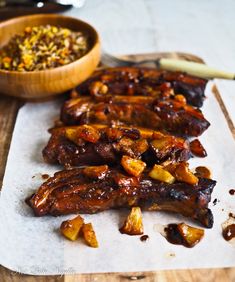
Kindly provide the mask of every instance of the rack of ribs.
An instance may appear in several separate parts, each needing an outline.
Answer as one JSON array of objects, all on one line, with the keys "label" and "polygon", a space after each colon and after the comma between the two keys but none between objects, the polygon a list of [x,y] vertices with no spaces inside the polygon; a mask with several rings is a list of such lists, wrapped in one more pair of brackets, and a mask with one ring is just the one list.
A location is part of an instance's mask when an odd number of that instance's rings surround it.
[{"label": "rack of ribs", "polygon": [[172,95],[181,94],[185,96],[188,104],[197,107],[202,107],[205,96],[204,93],[207,82],[207,80],[192,76],[184,73],[165,71],[148,68],[126,67],[117,67],[115,68],[108,68],[97,71],[86,81],[77,87],[76,90],[80,95],[94,95],[99,96],[100,92],[96,89],[101,89],[104,91],[109,90],[107,91],[113,95],[124,95],[131,96],[135,95],[142,96],[149,96],[158,98],[168,94]]},{"label": "rack of ribs", "polygon": [[44,160],[49,163],[58,163],[69,169],[60,171],[55,174],[39,187],[38,191],[30,197],[26,201],[33,210],[36,216],[51,215],[60,215],[72,213],[94,213],[117,208],[128,208],[136,206],[146,210],[160,210],[174,212],[195,220],[205,227],[211,228],[213,224],[213,216],[211,211],[208,207],[216,181],[194,174],[186,162],[191,157],[191,151],[198,156],[198,150],[204,150],[198,140],[190,145],[186,138],[201,135],[210,125],[198,108],[203,104],[206,80],[190,76],[182,73],[161,71],[153,69],[141,68],[109,68],[95,72],[91,77],[72,91],[72,98],[64,103],[61,110],[60,125],[50,130],[51,136],[49,142],[43,150]]},{"label": "rack of ribs", "polygon": [[98,124],[110,125],[125,125],[142,127],[169,132],[177,135],[189,137],[192,136],[199,136],[208,128],[210,124],[204,117],[200,110],[186,104],[181,95],[174,98],[165,98],[160,100],[155,97],[137,96],[121,96],[105,95],[101,98],[91,97],[81,97],[73,98],[65,102],[61,111],[61,120],[64,125]]},{"label": "rack of ribs", "polygon": [[42,216],[50,214],[55,216],[73,213],[87,213],[91,214],[114,208],[128,208],[134,206],[140,206],[143,210],[156,211],[168,211],[177,213],[195,220],[205,227],[211,228],[213,224],[213,216],[210,209],[208,209],[208,204],[211,199],[211,194],[216,182],[213,180],[205,178],[200,178],[194,185],[177,180],[173,183],[165,183],[150,177],[147,170],[138,177],[129,175],[120,168],[109,168],[107,165],[95,167],[77,168],[56,172],[53,177],[49,178],[46,182],[41,185],[36,193],[29,197],[26,201],[33,210],[36,216]]},{"label": "rack of ribs", "polygon": [[49,141],[43,152],[44,160],[48,163],[58,163],[67,167],[73,166],[96,165],[108,164],[109,165],[119,165],[122,155],[127,155],[133,158],[144,160],[149,165],[162,163],[168,161],[174,162],[181,161],[187,161],[190,156],[189,142],[182,138],[164,134],[153,130],[129,127],[110,127],[102,125],[80,125],[82,126],[58,127],[50,130],[51,136]]}]

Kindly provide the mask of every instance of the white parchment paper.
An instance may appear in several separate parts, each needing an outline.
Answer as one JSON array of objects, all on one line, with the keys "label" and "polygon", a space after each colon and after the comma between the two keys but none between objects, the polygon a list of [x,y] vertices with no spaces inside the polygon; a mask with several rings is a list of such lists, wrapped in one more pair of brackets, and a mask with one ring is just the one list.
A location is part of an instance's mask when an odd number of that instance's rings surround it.
[{"label": "white parchment paper", "polygon": [[[163,212],[143,212],[145,234],[148,234],[150,238],[148,242],[144,243],[140,241],[139,236],[130,236],[120,234],[118,229],[128,211],[109,211],[94,215],[84,215],[86,222],[91,222],[94,226],[100,246],[97,250],[86,246],[83,241],[71,242],[65,239],[59,234],[58,229],[62,221],[73,216],[52,217],[48,216],[38,218],[34,217],[29,207],[24,203],[24,199],[38,188],[43,181],[40,175],[46,173],[52,175],[59,167],[48,165],[43,162],[41,152],[49,137],[47,130],[58,116],[61,101],[36,104],[26,104],[19,112],[15,127],[10,149],[0,200],[0,263],[4,266],[18,272],[37,275],[43,275],[73,273],[146,271],[167,269],[226,267],[235,266],[235,247],[224,240],[221,235],[221,223],[227,219],[229,212],[235,211],[235,196],[231,196],[228,192],[231,188],[235,188],[235,143],[222,112],[216,100],[211,91],[211,85],[209,84],[206,91],[208,97],[203,108],[206,118],[211,122],[211,126],[200,139],[208,152],[208,157],[204,159],[195,158],[190,161],[192,167],[199,165],[207,166],[212,169],[214,179],[218,181],[213,193],[212,199],[220,199],[216,206],[210,205],[214,215],[215,221],[213,229],[205,229],[205,237],[198,245],[191,249],[180,246],[171,245],[157,231],[157,225],[184,221],[197,227],[196,223],[177,215],[167,214]],[[222,95],[227,95],[221,91]]]}]

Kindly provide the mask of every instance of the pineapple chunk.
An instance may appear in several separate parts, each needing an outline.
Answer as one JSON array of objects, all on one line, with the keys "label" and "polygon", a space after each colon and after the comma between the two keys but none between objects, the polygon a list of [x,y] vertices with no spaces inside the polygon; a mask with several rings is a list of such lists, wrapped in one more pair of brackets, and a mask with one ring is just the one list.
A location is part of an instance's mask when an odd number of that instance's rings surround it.
[{"label": "pineapple chunk", "polygon": [[70,220],[63,221],[60,227],[60,230],[63,235],[68,239],[72,241],[73,241],[77,240],[80,231],[84,223],[84,222],[83,218],[79,215],[78,216]]},{"label": "pineapple chunk", "polygon": [[116,151],[123,153],[130,156],[134,156],[134,153],[132,149],[134,142],[133,140],[129,138],[124,136],[124,137],[119,140],[119,141],[114,144],[113,145]]},{"label": "pineapple chunk", "polygon": [[167,148],[167,147],[169,144],[170,138],[168,137],[160,137],[162,138],[154,139],[151,143],[151,144],[156,151],[159,151],[163,149]]},{"label": "pineapple chunk", "polygon": [[119,140],[122,136],[123,138],[123,131],[118,128],[107,128],[106,130],[106,134],[109,140],[112,141]]},{"label": "pineapple chunk", "polygon": [[142,173],[146,166],[146,162],[145,164],[143,161],[131,158],[131,157],[124,155],[121,160],[121,164],[127,173],[129,174],[137,177]]},{"label": "pineapple chunk", "polygon": [[138,128],[138,129],[140,132],[142,138],[144,138],[148,139],[152,137],[154,131],[150,129],[144,128]]},{"label": "pineapple chunk", "polygon": [[145,139],[140,139],[136,141],[135,142],[133,146],[132,145],[133,149],[133,150],[135,154],[135,155],[139,156],[143,154],[145,152],[146,152],[149,146],[147,140]]},{"label": "pineapple chunk", "polygon": [[91,223],[86,223],[88,224],[84,224],[82,228],[84,238],[86,242],[89,246],[94,248],[98,248],[98,243],[95,232]]},{"label": "pineapple chunk", "polygon": [[152,138],[155,139],[161,139],[162,138],[166,136],[162,133],[158,131],[154,131],[152,135]]},{"label": "pineapple chunk", "polygon": [[195,172],[196,170],[195,176],[202,178],[206,178],[211,179],[212,175],[211,177],[211,171],[206,167],[202,166],[198,166],[197,168],[196,166]]},{"label": "pineapple chunk", "polygon": [[93,166],[85,167],[83,170],[84,175],[85,175],[90,178],[93,179],[101,179],[105,178],[106,175],[108,171],[108,167],[107,165],[104,165],[100,166]]},{"label": "pineapple chunk", "polygon": [[154,165],[153,169],[149,172],[149,176],[154,179],[171,184],[175,181],[175,179],[173,175],[162,167],[163,166],[158,165]]},{"label": "pineapple chunk", "polygon": [[181,163],[176,166],[174,173],[175,178],[179,181],[181,181],[190,184],[194,185],[198,183],[198,178],[189,170],[188,165],[188,164],[184,162],[185,163]]},{"label": "pineapple chunk", "polygon": [[108,90],[108,86],[102,82],[100,81],[95,81],[91,83],[89,89],[91,95],[95,96],[99,95],[103,95],[107,94]]},{"label": "pineapple chunk", "polygon": [[180,234],[184,240],[186,246],[188,247],[192,247],[196,245],[196,244],[200,242],[204,235],[204,231],[205,230],[193,227],[192,227],[184,223],[180,223],[179,225],[178,223],[178,229]]},{"label": "pineapple chunk", "polygon": [[143,234],[144,230],[143,229],[143,225],[141,209],[138,207],[132,207],[131,211],[124,223],[124,225],[120,228],[120,232],[125,234],[132,235],[139,235]]},{"label": "pineapple chunk", "polygon": [[97,248],[98,246],[98,241],[97,241],[95,233],[91,223],[85,224],[83,218],[80,216],[78,216],[74,218],[73,219],[62,222],[61,227],[60,225],[60,230],[63,236],[72,241],[73,241],[77,240],[80,234],[80,231],[82,231],[82,234],[87,244],[92,247]]},{"label": "pineapple chunk", "polygon": [[178,164],[174,163],[173,164],[170,160],[169,162],[167,161],[165,162],[163,163],[165,164],[162,164],[165,170],[166,170],[172,174],[174,177],[175,170]]},{"label": "pineapple chunk", "polygon": [[95,143],[99,140],[100,136],[100,134],[98,130],[91,126],[87,125],[82,125],[79,134],[79,138],[81,138],[86,141],[93,143]]},{"label": "pineapple chunk", "polygon": [[99,139],[100,138],[100,134],[98,130],[95,128],[91,126],[87,125],[83,125],[76,128],[67,128],[65,132],[65,136],[70,140],[79,145],[79,139],[83,139],[84,140],[92,143],[96,143]]},{"label": "pineapple chunk", "polygon": [[66,138],[67,138],[75,143],[76,143],[77,139],[77,133],[78,129],[72,128],[66,128],[65,133]]},{"label": "pineapple chunk", "polygon": [[178,94],[176,95],[175,95],[174,99],[179,102],[183,104],[184,105],[188,104],[187,103],[187,101],[185,97],[186,96],[180,95],[182,94]]}]

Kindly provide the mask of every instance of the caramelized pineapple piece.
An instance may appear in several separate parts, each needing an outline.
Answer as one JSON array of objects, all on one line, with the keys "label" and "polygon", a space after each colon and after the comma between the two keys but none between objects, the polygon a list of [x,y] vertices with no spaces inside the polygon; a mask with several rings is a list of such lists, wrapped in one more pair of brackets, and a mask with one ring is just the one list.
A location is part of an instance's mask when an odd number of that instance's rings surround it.
[{"label": "caramelized pineapple piece", "polygon": [[179,225],[178,223],[178,229],[180,234],[185,242],[185,245],[188,247],[192,247],[196,245],[196,244],[200,242],[204,235],[204,231],[205,230],[193,227],[192,227],[184,223],[180,223]]},{"label": "caramelized pineapple piece", "polygon": [[175,170],[177,166],[177,163],[173,163],[170,161],[168,162],[164,162],[164,169],[168,171],[169,172],[174,176]]},{"label": "caramelized pineapple piece", "polygon": [[147,140],[145,139],[140,139],[135,141],[133,147],[132,145],[133,149],[133,150],[136,156],[139,156],[143,154],[143,153],[147,151],[149,145],[148,144]]},{"label": "caramelized pineapple piece", "polygon": [[72,141],[76,144],[78,138],[77,137],[77,129],[73,128],[66,128],[65,133],[66,138],[67,138]]},{"label": "caramelized pineapple piece", "polygon": [[85,167],[83,171],[84,175],[85,175],[90,178],[93,179],[101,179],[105,178],[106,175],[108,171],[108,166],[106,165],[103,165],[99,166],[93,166]]},{"label": "caramelized pineapple piece", "polygon": [[198,166],[197,168],[196,166],[195,172],[196,172],[195,174],[197,177],[204,178],[212,179],[211,171],[206,167],[202,166]]},{"label": "caramelized pineapple piece", "polygon": [[149,176],[154,179],[171,184],[175,181],[175,180],[174,176],[160,165],[154,165],[153,169],[149,172]]},{"label": "caramelized pineapple piece", "polygon": [[93,227],[91,223],[85,224],[83,219],[80,215],[70,220],[63,221],[60,227],[60,230],[63,236],[72,241],[73,241],[77,240],[80,234],[80,231],[82,231],[82,234],[87,244],[92,247],[97,248],[98,246],[98,242]]},{"label": "caramelized pineapple piece", "polygon": [[132,147],[134,143],[134,141],[133,140],[129,138],[124,136],[125,137],[122,137],[119,141],[114,144],[113,145],[116,151],[121,152],[130,156],[134,156],[134,151],[133,153]]},{"label": "caramelized pineapple piece", "polygon": [[118,128],[107,128],[106,130],[106,134],[109,140],[112,141],[119,140],[122,136],[123,138],[123,131]]},{"label": "caramelized pineapple piece", "polygon": [[142,138],[147,138],[147,139],[152,137],[154,132],[153,130],[145,128],[139,128],[138,131],[139,129]]},{"label": "caramelized pineapple piece", "polygon": [[76,128],[67,128],[65,132],[65,136],[70,140],[79,145],[79,139],[83,139],[84,140],[92,143],[96,143],[99,139],[100,138],[100,134],[98,130],[95,128],[91,126],[87,125],[83,125]]},{"label": "caramelized pineapple piece", "polygon": [[152,150],[157,157],[160,158],[160,159],[165,157],[165,155],[169,154],[172,150],[172,145],[173,147],[176,142],[179,142],[179,140],[176,141],[174,137],[172,136],[166,136],[160,137],[159,135],[159,137],[151,141],[150,145]]},{"label": "caramelized pineapple piece", "polygon": [[116,151],[120,152],[134,158],[138,157],[143,154],[147,150],[149,146],[147,140],[145,139],[139,139],[134,141],[133,139],[129,138],[124,136],[114,144],[113,144]]},{"label": "caramelized pineapple piece", "polygon": [[90,94],[94,96],[103,95],[107,94],[108,90],[108,86],[102,82],[100,81],[95,81],[91,83],[89,88]]},{"label": "caramelized pineapple piece", "polygon": [[194,185],[198,183],[198,178],[189,170],[188,165],[187,163],[183,162],[178,164],[177,165],[175,169],[174,174],[174,175],[177,180],[180,181],[190,184]]},{"label": "caramelized pineapple piece", "polygon": [[98,243],[95,232],[91,223],[86,223],[88,224],[84,224],[82,228],[83,235],[86,242],[89,246],[94,248],[98,248]]},{"label": "caramelized pineapple piece", "polygon": [[175,178],[176,180],[180,181],[194,185],[198,183],[198,179],[197,175],[195,175],[190,171],[188,163],[184,162],[180,163],[172,163],[168,164],[163,168],[172,174]]},{"label": "caramelized pineapple piece", "polygon": [[64,236],[68,239],[72,241],[73,241],[77,240],[80,231],[84,223],[84,222],[83,218],[79,215],[78,216],[70,220],[63,221],[60,227],[60,230],[63,236]]},{"label": "caramelized pineapple piece", "polygon": [[176,95],[175,95],[174,99],[179,102],[183,104],[184,105],[188,104],[187,103],[187,101],[184,95],[178,94]]},{"label": "caramelized pineapple piece", "polygon": [[120,228],[120,232],[125,234],[132,235],[140,235],[144,233],[142,217],[141,209],[138,207],[132,207],[131,211],[124,223],[124,225]]},{"label": "caramelized pineapple piece", "polygon": [[164,137],[165,135],[162,133],[158,131],[154,131],[152,135],[152,138],[155,139],[159,139]]},{"label": "caramelized pineapple piece", "polygon": [[140,160],[134,159],[128,156],[124,155],[121,160],[121,164],[127,173],[134,176],[138,177],[144,170],[146,166],[146,163]]},{"label": "caramelized pineapple piece", "polygon": [[161,137],[158,139],[153,139],[155,140],[151,141],[151,144],[154,150],[159,151],[163,149],[164,148],[168,149],[167,148],[168,145],[169,147],[169,141],[170,141],[168,137]]},{"label": "caramelized pineapple piece", "polygon": [[81,129],[79,133],[79,138],[81,138],[86,141],[93,143],[95,143],[99,140],[100,136],[100,134],[98,130],[91,126],[87,125],[83,125],[82,127],[81,125]]}]

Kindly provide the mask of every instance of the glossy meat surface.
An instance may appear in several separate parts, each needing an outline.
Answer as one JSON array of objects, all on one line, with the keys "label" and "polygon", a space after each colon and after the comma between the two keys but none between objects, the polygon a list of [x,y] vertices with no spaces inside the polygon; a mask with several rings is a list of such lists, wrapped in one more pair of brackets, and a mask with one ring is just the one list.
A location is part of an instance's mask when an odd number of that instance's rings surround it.
[{"label": "glossy meat surface", "polygon": [[205,96],[204,93],[207,82],[207,80],[185,74],[185,73],[165,71],[148,68],[126,67],[118,67],[116,68],[109,68],[97,71],[86,81],[77,87],[77,92],[82,95],[97,95],[97,87],[93,87],[96,82],[102,83],[108,90],[112,95],[125,95],[130,96],[134,95],[143,96],[161,97],[165,95],[170,95],[181,94],[185,96],[187,103],[197,107],[202,107]]},{"label": "glossy meat surface", "polygon": [[[173,162],[181,161],[185,161],[189,159],[190,153],[188,141],[178,137],[167,135],[151,130],[123,127],[108,127],[100,125],[79,126],[55,128],[51,130],[51,137],[46,147],[44,148],[43,153],[44,160],[49,163],[58,163],[66,166],[99,165],[105,164],[112,165],[120,164],[121,156],[126,155],[137,159],[141,159],[149,165],[165,162],[169,160]],[[98,138],[94,139],[93,135],[98,135]],[[88,136],[89,131],[90,131],[90,135]]]},{"label": "glossy meat surface", "polygon": [[116,208],[138,206],[146,210],[156,211],[161,210],[175,212],[191,218],[197,221],[202,225],[209,228],[213,226],[213,216],[210,209],[207,208],[211,198],[211,194],[216,182],[212,180],[203,178],[199,179],[198,184],[192,185],[181,182],[176,182],[172,184],[164,183],[153,179],[149,177],[147,172],[143,173],[140,177],[129,176],[123,170],[116,168],[109,169],[107,165],[102,167],[80,168],[62,171],[58,172],[39,187],[37,192],[27,199],[27,203],[31,206],[36,216],[41,216],[49,214],[54,215],[60,215],[74,213],[95,213],[109,209]]},{"label": "glossy meat surface", "polygon": [[129,125],[150,128],[156,130],[164,130],[173,134],[184,136],[199,136],[208,128],[210,124],[204,117],[200,110],[194,108],[180,101],[171,98],[167,98],[160,100],[153,97],[137,96],[121,96],[105,96],[99,99],[88,97],[83,97],[73,98],[65,102],[61,111],[61,121],[66,125],[76,125],[94,123],[109,125]]},{"label": "glossy meat surface", "polygon": [[[43,151],[44,160],[49,163],[58,163],[69,169],[58,172],[39,187],[38,191],[26,200],[37,216],[50,215],[60,215],[72,213],[94,213],[114,208],[126,208],[137,206],[143,209],[155,211],[160,210],[178,213],[197,221],[206,227],[213,227],[213,216],[208,206],[216,182],[210,179],[197,177],[189,168],[186,162],[190,156],[190,147],[185,137],[200,136],[210,125],[198,108],[202,105],[207,81],[184,74],[141,68],[110,68],[96,72],[85,82],[73,90],[71,99],[65,102],[61,110],[60,125],[50,130],[51,136],[49,141]],[[87,165],[88,167],[71,169],[71,167]]]}]

